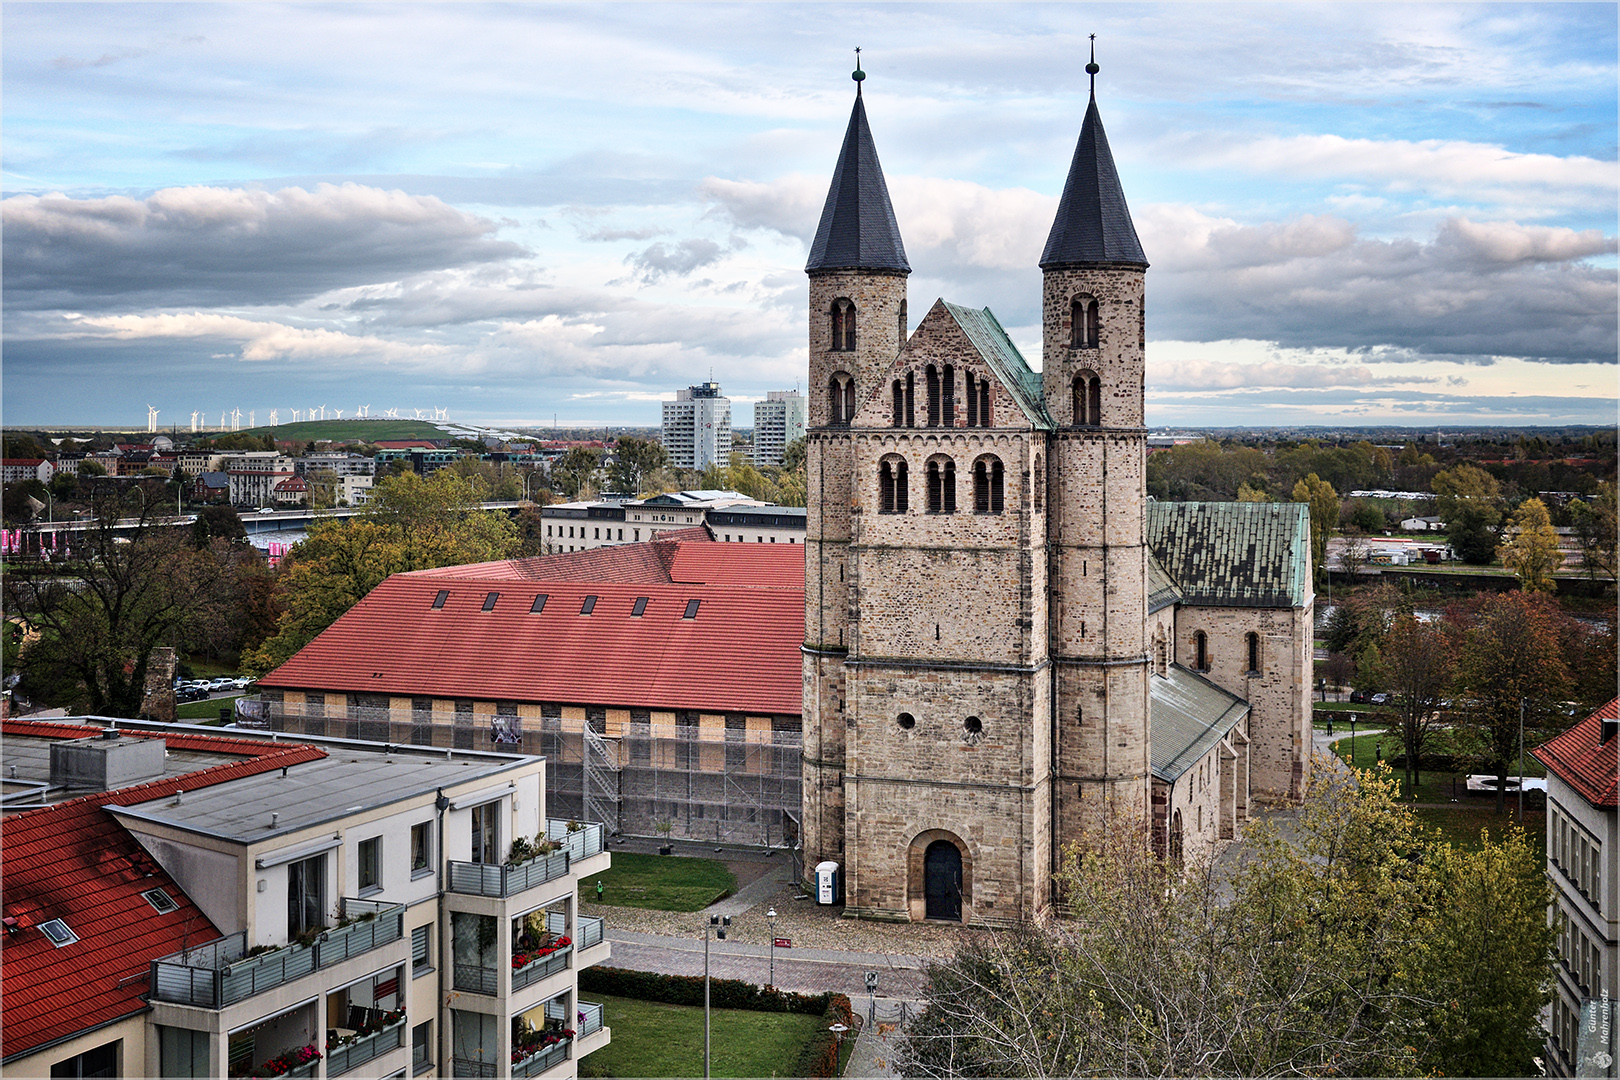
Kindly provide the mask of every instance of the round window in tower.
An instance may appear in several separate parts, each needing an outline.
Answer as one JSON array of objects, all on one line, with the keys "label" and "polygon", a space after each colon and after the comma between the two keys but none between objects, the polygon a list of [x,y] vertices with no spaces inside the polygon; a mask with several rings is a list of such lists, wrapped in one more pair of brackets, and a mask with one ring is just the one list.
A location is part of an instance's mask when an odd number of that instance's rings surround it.
[{"label": "round window in tower", "polygon": [[902,712],[897,719],[898,726],[902,729],[908,731],[914,728],[916,723],[915,717],[911,713]]}]

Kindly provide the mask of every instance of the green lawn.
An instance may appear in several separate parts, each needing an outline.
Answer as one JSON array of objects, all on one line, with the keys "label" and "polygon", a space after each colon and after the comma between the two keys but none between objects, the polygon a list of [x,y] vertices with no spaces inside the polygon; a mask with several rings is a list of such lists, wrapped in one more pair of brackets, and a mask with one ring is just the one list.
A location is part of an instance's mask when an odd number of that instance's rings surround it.
[{"label": "green lawn", "polygon": [[[612,868],[605,873],[580,880],[580,894],[587,901],[595,901],[597,881],[605,886],[601,902],[612,905],[682,912],[695,912],[728,895],[737,888],[735,876],[721,862],[707,859],[629,853],[614,851]],[[629,1073],[620,1075],[641,1076],[671,1075],[658,1073]]]},{"label": "green lawn", "polygon": [[[1487,830],[1492,839],[1500,840],[1505,831],[1518,823],[1515,798],[1508,797],[1505,814],[1498,816],[1494,813],[1494,799],[1483,800],[1482,804],[1443,808],[1419,807],[1413,811],[1422,822],[1438,830],[1449,843],[1458,848],[1477,848],[1481,840],[1481,829]],[[1546,822],[1545,811],[1539,807],[1532,809],[1527,806],[1523,822],[1529,843],[1541,859],[1545,859],[1545,838]]]},{"label": "green lawn", "polygon": [[[603,1003],[604,1024],[612,1029],[612,1043],[578,1062],[580,1077],[693,1077],[703,1075],[703,1009],[601,995],[590,995]],[[803,1048],[820,1029],[822,1018],[810,1015],[715,1009],[710,1013],[711,1075],[715,1077],[771,1077],[792,1075]],[[697,861],[664,857],[665,862]],[[615,852],[615,862],[623,856]]]},{"label": "green lawn", "polygon": [[235,696],[226,698],[210,699],[181,703],[176,706],[176,720],[181,721],[219,721],[219,709],[224,708],[234,709]]}]

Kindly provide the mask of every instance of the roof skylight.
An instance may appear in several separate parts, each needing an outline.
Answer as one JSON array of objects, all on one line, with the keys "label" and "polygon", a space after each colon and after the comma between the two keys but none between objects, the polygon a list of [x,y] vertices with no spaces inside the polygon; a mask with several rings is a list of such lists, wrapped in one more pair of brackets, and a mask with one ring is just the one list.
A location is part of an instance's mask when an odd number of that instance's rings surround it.
[{"label": "roof skylight", "polygon": [[431,606],[432,610],[438,610],[443,608],[449,595],[449,590],[439,590]]},{"label": "roof skylight", "polygon": [[62,919],[54,919],[40,924],[40,929],[57,948],[79,941],[77,937]]},{"label": "roof skylight", "polygon": [[178,906],[174,900],[161,888],[155,888],[141,893],[142,897],[160,914],[166,914],[177,910]]}]

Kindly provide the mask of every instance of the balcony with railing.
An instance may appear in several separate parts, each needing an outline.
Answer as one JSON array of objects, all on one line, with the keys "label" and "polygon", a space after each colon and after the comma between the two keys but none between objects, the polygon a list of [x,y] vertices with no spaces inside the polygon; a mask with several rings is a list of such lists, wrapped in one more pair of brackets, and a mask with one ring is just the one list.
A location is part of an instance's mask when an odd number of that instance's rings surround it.
[{"label": "balcony with railing", "polygon": [[404,906],[347,898],[342,901],[340,925],[322,931],[309,943],[296,943],[263,951],[249,948],[245,930],[151,962],[150,983],[153,1000],[219,1009],[402,939]]},{"label": "balcony with railing", "polygon": [[604,825],[600,823],[587,823],[573,822],[556,819],[547,819],[547,836],[551,841],[561,843],[565,852],[575,861],[580,861],[605,851],[606,834]]},{"label": "balcony with railing", "polygon": [[545,883],[565,877],[570,870],[570,857],[566,850],[531,859],[517,864],[496,864],[449,861],[448,892],[485,897],[510,897]]},{"label": "balcony with railing", "polygon": [[376,1030],[343,1037],[328,1043],[327,1060],[327,1076],[336,1076],[357,1068],[388,1052],[403,1047],[406,1018],[402,1009],[382,1016]]}]

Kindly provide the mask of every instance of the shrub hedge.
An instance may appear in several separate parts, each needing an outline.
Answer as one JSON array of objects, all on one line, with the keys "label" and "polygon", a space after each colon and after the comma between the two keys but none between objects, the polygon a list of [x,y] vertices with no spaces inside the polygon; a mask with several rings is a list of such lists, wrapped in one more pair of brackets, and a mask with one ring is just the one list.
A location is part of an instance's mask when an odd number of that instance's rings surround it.
[{"label": "shrub hedge", "polygon": [[[713,1008],[820,1015],[826,1023],[806,1045],[792,1075],[818,1078],[838,1075],[838,1039],[825,1028],[835,1022],[854,1027],[853,1008],[847,995],[829,992],[810,996],[761,986],[735,979],[710,979],[710,1003]],[[684,976],[605,967],[590,967],[579,971],[579,990],[699,1008],[704,1002],[704,978],[696,976]]]}]

